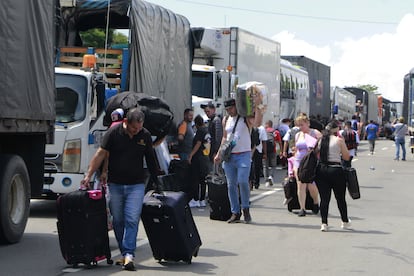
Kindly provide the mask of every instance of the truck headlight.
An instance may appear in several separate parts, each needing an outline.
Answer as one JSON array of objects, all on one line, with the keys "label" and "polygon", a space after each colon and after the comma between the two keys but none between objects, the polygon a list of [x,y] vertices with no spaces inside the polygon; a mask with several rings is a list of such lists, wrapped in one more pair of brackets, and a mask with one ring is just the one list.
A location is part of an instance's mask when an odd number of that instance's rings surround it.
[{"label": "truck headlight", "polygon": [[66,141],[65,144],[63,152],[62,165],[62,171],[65,172],[70,172],[75,173],[79,172],[80,168],[81,152],[81,140],[77,139],[75,140]]}]

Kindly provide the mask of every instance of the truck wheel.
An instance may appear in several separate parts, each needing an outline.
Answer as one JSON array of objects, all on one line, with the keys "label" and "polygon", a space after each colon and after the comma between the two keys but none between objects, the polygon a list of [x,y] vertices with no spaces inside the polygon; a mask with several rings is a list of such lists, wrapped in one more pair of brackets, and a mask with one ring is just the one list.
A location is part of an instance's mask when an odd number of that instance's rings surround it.
[{"label": "truck wheel", "polygon": [[0,155],[0,200],[2,208],[0,208],[0,243],[4,244],[17,243],[21,238],[26,226],[29,214],[30,198],[30,183],[28,174],[25,163],[21,157],[16,155]]}]

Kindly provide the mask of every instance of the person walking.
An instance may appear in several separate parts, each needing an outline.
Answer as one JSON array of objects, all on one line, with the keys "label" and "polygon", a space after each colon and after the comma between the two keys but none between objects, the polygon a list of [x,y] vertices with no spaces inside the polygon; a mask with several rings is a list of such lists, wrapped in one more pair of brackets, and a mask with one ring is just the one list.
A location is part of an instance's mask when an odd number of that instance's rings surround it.
[{"label": "person walking", "polygon": [[373,120],[370,120],[370,122],[365,128],[365,138],[368,140],[369,144],[370,155],[373,155],[374,153],[375,147],[375,143],[379,133],[379,130],[378,125],[375,124]]},{"label": "person walking", "polygon": [[345,200],[346,188],[345,175],[341,164],[341,160],[350,161],[350,155],[343,138],[337,136],[338,130],[339,130],[337,122],[334,120],[327,124],[323,133],[323,135],[318,145],[320,156],[320,162],[318,167],[315,181],[317,185],[320,197],[320,211],[322,224],[320,230],[324,232],[328,231],[328,213],[332,190],[333,190],[336,199],[342,222],[340,227],[343,229],[349,229],[352,223],[348,217],[346,198]]},{"label": "person walking", "polygon": [[211,147],[209,157],[211,162],[214,162],[214,158],[217,153],[218,152],[223,135],[223,131],[222,120],[216,113],[216,108],[213,102],[209,101],[206,105],[203,104],[199,107],[203,108],[205,113],[209,119],[208,124],[208,132],[210,133],[211,139]]},{"label": "person walking", "polygon": [[260,185],[260,179],[263,173],[263,159],[267,159],[267,144],[266,146],[267,135],[264,126],[261,125],[257,128],[252,128],[251,137],[252,159],[252,164],[250,174],[250,178],[252,182],[251,189],[253,185],[257,190]]},{"label": "person walking", "polygon": [[105,134],[101,145],[90,162],[88,170],[80,184],[88,188],[92,176],[98,169],[106,157],[108,157],[108,177],[107,181],[110,198],[109,203],[110,212],[113,217],[113,227],[118,246],[123,258],[116,263],[122,264],[125,270],[135,270],[134,261],[139,222],[141,213],[145,190],[145,181],[147,177],[144,168],[144,156],[148,168],[151,174],[155,179],[158,174],[159,170],[154,152],[151,135],[143,126],[145,117],[143,112],[138,108],[134,108],[129,110],[123,123],[109,128]]},{"label": "person walking", "polygon": [[295,135],[295,139],[294,170],[297,181],[298,192],[298,197],[300,208],[301,208],[298,214],[299,217],[306,216],[305,205],[307,193],[307,189],[309,191],[314,203],[312,213],[317,214],[319,210],[318,197],[318,190],[315,183],[302,183],[298,178],[297,172],[301,161],[308,151],[316,146],[317,139],[321,137],[321,134],[318,130],[310,128],[310,123],[309,119],[305,113],[301,113],[295,120],[295,124],[299,127],[300,131]]},{"label": "person walking", "polygon": [[[290,127],[291,120],[289,118],[285,118],[281,120],[281,122],[277,128],[277,129],[280,133],[281,137],[285,137],[283,136],[289,131]],[[273,126],[273,121],[272,124]]]},{"label": "person walking", "polygon": [[350,154],[350,159],[347,161],[343,160],[342,163],[344,167],[351,167],[351,163],[353,158],[356,154],[356,151],[360,141],[359,138],[358,132],[352,128],[352,122],[348,120],[345,124],[344,129],[339,131],[340,136],[344,139],[345,143]]},{"label": "person walking", "polygon": [[293,154],[295,150],[295,139],[296,135],[300,130],[298,126],[294,125],[293,127],[288,130],[284,136],[282,136],[283,145],[282,156],[284,158],[290,158]]},{"label": "person walking", "polygon": [[393,125],[392,126],[394,130],[395,143],[396,151],[396,155],[394,159],[394,160],[398,161],[400,157],[400,146],[402,150],[402,157],[401,161],[406,161],[405,137],[408,130],[408,128],[406,124],[404,124],[404,119],[405,118],[401,117],[397,120],[395,120]]},{"label": "person walking", "polygon": [[266,154],[263,160],[264,176],[266,181],[264,186],[268,187],[273,185],[273,179],[277,164],[277,155],[282,152],[282,141],[281,136],[279,130],[275,130],[273,127],[273,122],[269,119],[265,124],[265,129],[267,137],[266,144]]},{"label": "person walking", "polygon": [[[220,144],[224,144],[226,140],[231,139],[235,145],[232,149],[231,156],[229,161],[224,161],[222,165],[227,179],[228,191],[232,214],[230,218],[227,222],[230,223],[239,222],[241,215],[240,211],[239,192],[240,191],[241,205],[245,222],[248,223],[252,220],[250,212],[250,199],[249,178],[251,162],[251,146],[250,129],[253,127],[258,127],[261,123],[263,115],[262,116],[263,105],[256,104],[255,114],[254,118],[248,117],[247,118],[239,116],[234,99],[230,99],[223,102],[228,115],[223,120],[223,138]],[[221,162],[221,156],[219,151],[214,158],[215,163]]]},{"label": "person walking", "polygon": [[199,115],[197,115],[194,120],[195,124],[197,130],[193,140],[193,147],[188,159],[191,167],[192,185],[193,189],[192,198],[189,203],[190,207],[206,207],[205,197],[206,195],[206,186],[205,179],[207,175],[211,170],[211,168],[209,160],[209,156],[211,147],[210,143],[211,137],[204,123],[204,119]]},{"label": "person walking", "polygon": [[184,112],[184,117],[183,121],[179,124],[178,129],[178,134],[177,138],[178,142],[178,153],[181,160],[188,160],[189,155],[192,149],[192,145],[194,134],[192,123],[194,114],[193,110],[189,108],[187,108]]}]

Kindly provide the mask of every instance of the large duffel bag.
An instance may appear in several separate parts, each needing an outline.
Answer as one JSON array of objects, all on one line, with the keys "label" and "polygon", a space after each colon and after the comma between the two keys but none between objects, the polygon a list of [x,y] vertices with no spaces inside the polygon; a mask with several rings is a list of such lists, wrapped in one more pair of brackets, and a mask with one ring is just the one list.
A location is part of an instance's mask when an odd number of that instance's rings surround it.
[{"label": "large duffel bag", "polygon": [[193,256],[196,257],[201,244],[201,240],[190,209],[187,203],[186,195],[182,192],[174,192],[170,191],[156,192],[152,190],[145,194],[141,218],[155,259],[159,261],[163,260],[170,261],[184,261],[190,264]]},{"label": "large duffel bag", "polygon": [[173,123],[174,116],[168,104],[162,99],[142,93],[130,91],[125,91],[110,98],[107,105],[106,112],[103,123],[106,126],[110,126],[112,122],[111,117],[111,113],[118,108],[122,108],[127,115],[128,110],[139,106],[145,115],[144,127],[154,136],[159,140],[165,137],[169,132]]},{"label": "large duffel bag", "polygon": [[104,190],[78,190],[60,196],[57,200],[57,226],[60,246],[62,255],[68,264],[75,267],[79,264],[84,264],[88,266],[97,265],[98,261],[106,258],[108,264],[112,264],[108,233],[106,200]]}]

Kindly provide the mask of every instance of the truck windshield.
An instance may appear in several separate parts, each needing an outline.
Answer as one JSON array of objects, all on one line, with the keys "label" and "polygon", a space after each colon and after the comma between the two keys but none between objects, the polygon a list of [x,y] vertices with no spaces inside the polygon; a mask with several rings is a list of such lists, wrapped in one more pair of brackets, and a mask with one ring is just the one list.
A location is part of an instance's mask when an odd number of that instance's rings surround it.
[{"label": "truck windshield", "polygon": [[213,98],[213,73],[211,72],[207,72],[193,71],[192,74],[192,95],[200,97],[209,98]]},{"label": "truck windshield", "polygon": [[64,74],[56,74],[56,122],[65,123],[69,123],[84,120],[86,112],[87,79],[83,76]]}]

